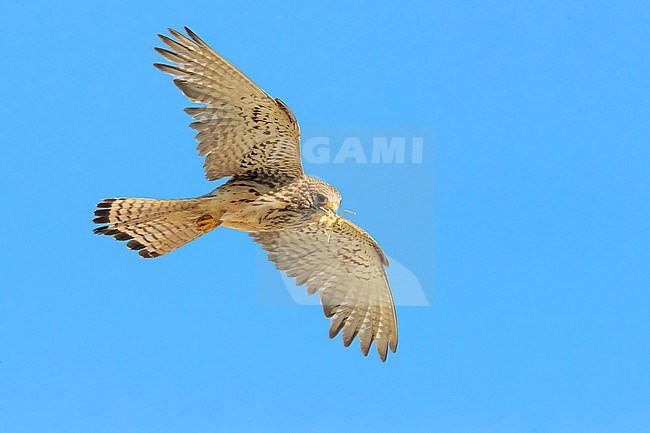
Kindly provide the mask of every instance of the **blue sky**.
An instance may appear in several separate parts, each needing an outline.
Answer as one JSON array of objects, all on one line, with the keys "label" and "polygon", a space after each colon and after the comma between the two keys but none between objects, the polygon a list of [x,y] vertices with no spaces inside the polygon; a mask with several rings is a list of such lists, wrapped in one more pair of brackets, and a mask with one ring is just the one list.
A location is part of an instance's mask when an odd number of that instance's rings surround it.
[{"label": "blue sky", "polygon": [[[0,430],[8,432],[184,432],[227,431],[266,432],[304,431],[515,432],[646,432],[650,427],[650,270],[649,77],[650,9],[646,2],[529,2],[515,6],[502,2],[409,2],[407,6],[375,1],[332,4],[227,2],[36,2],[4,4],[0,16],[3,53],[0,136],[4,155],[0,161],[2,266],[0,297]],[[362,136],[427,131],[422,164],[306,163],[309,172],[339,186],[356,222],[368,229],[394,258],[417,277],[430,306],[399,306],[400,348],[384,363],[327,338],[327,323],[318,307],[293,304],[259,248],[242,233],[222,229],[154,262],[142,260],[118,243],[91,234],[94,203],[106,196],[187,197],[209,192],[184,112],[185,100],[165,76],[153,68],[157,32],[188,25],[271,94],[282,98],[295,112],[307,136],[327,131]],[[396,293],[411,290],[410,279],[391,276]]]}]

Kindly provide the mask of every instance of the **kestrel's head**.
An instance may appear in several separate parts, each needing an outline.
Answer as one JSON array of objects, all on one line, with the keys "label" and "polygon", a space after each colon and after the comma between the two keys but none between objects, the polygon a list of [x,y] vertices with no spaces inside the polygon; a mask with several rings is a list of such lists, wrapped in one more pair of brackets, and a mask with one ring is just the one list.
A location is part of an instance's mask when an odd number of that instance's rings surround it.
[{"label": "kestrel's head", "polygon": [[336,188],[316,178],[310,177],[309,180],[309,193],[310,195],[309,200],[314,208],[319,208],[336,212],[339,208],[341,200],[341,195]]}]

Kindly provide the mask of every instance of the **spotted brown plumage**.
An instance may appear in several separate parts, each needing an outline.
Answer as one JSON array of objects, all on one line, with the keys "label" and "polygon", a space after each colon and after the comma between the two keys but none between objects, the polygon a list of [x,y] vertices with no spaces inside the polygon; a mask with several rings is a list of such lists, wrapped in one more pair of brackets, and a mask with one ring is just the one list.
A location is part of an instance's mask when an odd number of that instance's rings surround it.
[{"label": "spotted brown plumage", "polygon": [[300,285],[305,285],[309,294],[319,293],[325,316],[331,319],[329,335],[333,338],[340,333],[346,347],[357,337],[363,354],[367,356],[373,341],[381,359],[385,361],[388,350],[396,352],[398,339],[395,309],[385,270],[388,260],[376,241],[361,228],[336,213],[342,197],[336,188],[303,172],[300,156],[300,131],[297,120],[286,104],[270,96],[214,51],[192,31],[186,28],[187,36],[169,28],[172,37],[158,35],[168,48],[155,48],[170,64],[153,64],[159,69],[173,76],[174,83],[191,101],[202,105],[184,110],[196,120],[190,125],[196,132],[199,155],[205,157],[204,168],[208,181],[230,176],[228,181],[208,194],[194,199],[164,200],[136,198],[107,198],[97,205],[94,222],[102,225],[94,232],[114,237],[145,258],[153,258],[166,254],[220,226],[245,231],[266,250],[271,261]]},{"label": "spotted brown plumage", "polygon": [[158,68],[174,77],[173,82],[193,102],[206,105],[202,107],[191,107],[184,110],[196,120],[190,126],[195,130],[199,154],[205,157],[204,169],[208,180],[215,180],[223,177],[240,175],[256,170],[281,178],[298,178],[303,175],[300,157],[300,131],[295,117],[283,102],[270,96],[214,51],[196,35],[186,28],[189,38],[173,29],[168,30],[177,40],[159,34],[161,40],[174,51],[156,47],[157,52],[175,65],[153,64]]},{"label": "spotted brown plumage", "polygon": [[331,318],[330,339],[342,332],[344,345],[349,346],[357,334],[362,352],[367,355],[373,340],[382,360],[386,359],[388,346],[395,353],[397,346],[397,336],[396,317],[392,297],[384,268],[388,262],[383,252],[372,238],[361,228],[346,220],[336,217],[330,221],[318,222],[282,230],[251,233],[251,237],[268,252],[268,258],[275,263],[277,268],[295,279],[297,285],[306,285],[309,294],[319,293],[326,318]]}]

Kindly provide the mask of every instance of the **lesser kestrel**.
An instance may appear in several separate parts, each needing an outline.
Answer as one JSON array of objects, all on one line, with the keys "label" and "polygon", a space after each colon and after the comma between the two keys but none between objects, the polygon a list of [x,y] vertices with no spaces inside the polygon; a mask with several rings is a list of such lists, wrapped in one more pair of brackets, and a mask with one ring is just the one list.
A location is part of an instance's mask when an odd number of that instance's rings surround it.
[{"label": "lesser kestrel", "polygon": [[228,181],[204,196],[191,199],[165,200],[134,198],[108,198],[97,204],[94,222],[104,225],[95,229],[96,233],[112,236],[148,259],[168,253],[220,226],[245,231],[268,252],[268,258],[299,285],[306,285],[309,294],[319,293],[325,316],[332,319],[329,334],[332,339],[341,331],[344,344],[348,347],[357,335],[362,353],[367,356],[373,340],[381,359],[385,361],[388,349],[396,352],[398,337],[395,309],[385,270],[388,265],[387,257],[374,239],[362,229],[337,213],[342,197],[336,188],[303,172],[300,155],[300,130],[293,112],[280,100],[270,96],[212,49],[192,31],[186,28],[187,36],[174,30],[169,30],[174,39],[160,34],[161,39],[168,48],[154,48],[172,64],[153,64],[159,69],[173,76],[173,81],[190,100],[201,105],[184,109],[195,121],[190,126],[197,131],[198,154],[205,157],[204,168],[208,180],[230,177]]}]

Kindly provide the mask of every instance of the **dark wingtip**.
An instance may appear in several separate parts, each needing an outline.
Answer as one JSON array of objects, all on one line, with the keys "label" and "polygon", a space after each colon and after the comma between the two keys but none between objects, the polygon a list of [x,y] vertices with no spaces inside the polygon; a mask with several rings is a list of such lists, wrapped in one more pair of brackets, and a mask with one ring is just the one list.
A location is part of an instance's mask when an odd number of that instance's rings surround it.
[{"label": "dark wingtip", "polygon": [[133,239],[133,236],[132,236],[127,233],[123,232],[119,232],[114,235],[114,238],[119,241],[124,241],[128,240]]},{"label": "dark wingtip", "polygon": [[194,32],[187,26],[184,26],[184,30],[193,41],[199,45],[207,46],[207,44]]},{"label": "dark wingtip", "polygon": [[156,61],[153,65],[153,66],[165,73],[176,76],[181,74],[186,72],[182,70],[175,66],[157,62]]},{"label": "dark wingtip", "polygon": [[97,217],[93,219],[94,224],[95,223],[109,223],[110,221],[109,217],[110,213],[110,209],[106,208],[97,208],[99,209],[95,210],[94,215]]},{"label": "dark wingtip", "polygon": [[148,251],[143,249],[139,253],[140,256],[144,258],[155,258],[161,255],[157,253],[152,251]]},{"label": "dark wingtip", "polygon": [[104,232],[110,227],[108,226],[103,226],[93,229],[93,233],[96,234],[101,235],[105,234]]},{"label": "dark wingtip", "polygon": [[104,226],[94,229],[94,233],[99,234],[105,235],[112,236],[119,234],[120,232],[116,229],[111,226]]},{"label": "dark wingtip", "polygon": [[126,244],[127,248],[134,250],[141,250],[145,248],[145,245],[136,240],[131,240]]},{"label": "dark wingtip", "polygon": [[158,34],[159,39],[166,45],[171,47],[172,49],[176,44],[176,46],[180,45],[180,44],[168,36],[164,34]]},{"label": "dark wingtip", "polygon": [[186,40],[187,40],[187,37],[180,32],[170,27],[167,28],[167,29],[169,33],[177,39],[181,44]]},{"label": "dark wingtip", "polygon": [[97,204],[97,208],[103,209],[104,208],[110,208],[112,205],[116,200],[115,198],[106,198]]}]

